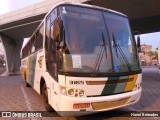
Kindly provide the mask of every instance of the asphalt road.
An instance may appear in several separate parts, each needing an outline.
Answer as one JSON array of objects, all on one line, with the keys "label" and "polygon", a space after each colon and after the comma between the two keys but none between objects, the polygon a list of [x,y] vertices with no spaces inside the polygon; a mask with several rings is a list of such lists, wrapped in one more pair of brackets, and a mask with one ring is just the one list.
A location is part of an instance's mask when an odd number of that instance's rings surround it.
[{"label": "asphalt road", "polygon": [[[102,120],[122,120],[122,119],[126,120],[130,119],[131,120],[138,120],[142,119],[147,120],[160,120],[160,116],[158,117],[126,117],[129,115],[133,112],[134,113],[140,113],[146,111],[151,111],[155,112],[156,111],[160,111],[160,73],[159,73],[157,68],[153,67],[146,67],[144,68],[143,69],[143,81],[142,85],[143,89],[141,98],[139,102],[137,104],[123,108],[116,110],[101,113],[80,117],[53,117],[37,118],[36,119],[44,120],[55,120],[59,119],[66,120],[87,120],[91,119]],[[26,88],[22,79],[20,75],[16,75],[14,76],[4,77],[0,77],[0,111],[45,111],[43,104],[43,100],[42,97],[31,88]],[[4,118],[2,119],[8,120],[16,120],[23,119],[25,118]],[[27,120],[34,119],[36,118],[26,118],[24,119]],[[54,113],[48,113],[51,114],[56,114]],[[1,73],[3,71],[1,70],[0,70]]]}]

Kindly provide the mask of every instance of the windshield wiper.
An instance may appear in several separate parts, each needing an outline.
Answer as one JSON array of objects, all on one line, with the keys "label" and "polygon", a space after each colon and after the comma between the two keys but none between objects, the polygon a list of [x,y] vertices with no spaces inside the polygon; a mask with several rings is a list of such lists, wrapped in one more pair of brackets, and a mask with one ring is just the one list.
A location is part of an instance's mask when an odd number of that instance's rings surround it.
[{"label": "windshield wiper", "polygon": [[100,41],[100,45],[98,46],[100,46],[96,60],[93,71],[92,76],[96,76],[99,70],[100,65],[102,61],[103,56],[104,52],[107,60],[107,52],[106,43],[103,32],[102,35],[102,45]]},{"label": "windshield wiper", "polygon": [[[120,54],[125,62],[129,71],[131,72],[132,70],[131,67],[124,53],[119,44],[116,42],[116,39],[115,39],[114,33],[112,33],[112,36],[113,36],[113,44],[114,44],[115,51],[118,59],[118,51],[119,51]],[[117,50],[118,50],[118,51]]]}]

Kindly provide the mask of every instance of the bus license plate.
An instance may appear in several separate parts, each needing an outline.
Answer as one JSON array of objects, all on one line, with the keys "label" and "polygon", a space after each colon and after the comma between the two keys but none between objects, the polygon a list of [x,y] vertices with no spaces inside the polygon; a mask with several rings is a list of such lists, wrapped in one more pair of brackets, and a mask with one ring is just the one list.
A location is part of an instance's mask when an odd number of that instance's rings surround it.
[{"label": "bus license plate", "polygon": [[73,108],[76,109],[82,108],[86,108],[90,107],[90,103],[77,103],[73,105]]}]

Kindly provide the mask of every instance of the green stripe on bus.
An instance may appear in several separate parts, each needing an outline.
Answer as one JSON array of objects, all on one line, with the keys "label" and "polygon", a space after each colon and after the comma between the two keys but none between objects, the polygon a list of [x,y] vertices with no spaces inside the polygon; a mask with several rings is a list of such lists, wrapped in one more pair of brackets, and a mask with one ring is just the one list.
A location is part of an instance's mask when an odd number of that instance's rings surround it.
[{"label": "green stripe on bus", "polygon": [[101,94],[102,95],[109,95],[113,94],[120,93],[124,92],[125,89],[129,79],[129,76],[122,76],[120,77],[109,77]]},{"label": "green stripe on bus", "polygon": [[119,93],[125,92],[124,91],[124,90],[127,84],[127,82],[123,83],[118,83],[115,89],[114,94]]},{"label": "green stripe on bus", "polygon": [[114,94],[119,93],[120,93],[124,92],[125,87],[126,89],[127,82],[120,82],[126,79],[127,81],[129,78],[129,76],[121,76],[118,81],[119,82],[116,87],[114,93]]},{"label": "green stripe on bus", "polygon": [[121,76],[120,79],[128,79],[130,77],[128,76]]},{"label": "green stripe on bus", "polygon": [[[106,83],[104,88],[101,94],[102,95],[106,95],[113,94],[117,85],[118,84],[110,84]],[[116,82],[117,81],[118,83],[119,77],[109,77],[107,81],[108,82],[112,82],[112,81]]]},{"label": "green stripe on bus", "polygon": [[30,64],[29,77],[29,84],[32,86],[34,86],[35,72],[36,67],[35,69],[36,65],[37,53],[34,53],[34,54],[30,56]]}]

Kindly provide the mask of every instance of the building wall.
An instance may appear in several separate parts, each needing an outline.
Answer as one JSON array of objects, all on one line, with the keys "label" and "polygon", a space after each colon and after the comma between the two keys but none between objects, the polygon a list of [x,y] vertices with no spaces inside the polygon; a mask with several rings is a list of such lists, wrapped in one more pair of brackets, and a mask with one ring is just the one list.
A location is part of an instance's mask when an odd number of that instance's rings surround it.
[{"label": "building wall", "polygon": [[152,51],[152,45],[150,45],[142,44],[141,47],[141,53],[139,53],[139,55],[140,61],[142,66],[149,65],[153,64],[152,63],[152,57],[150,57],[147,53],[150,51]]}]

